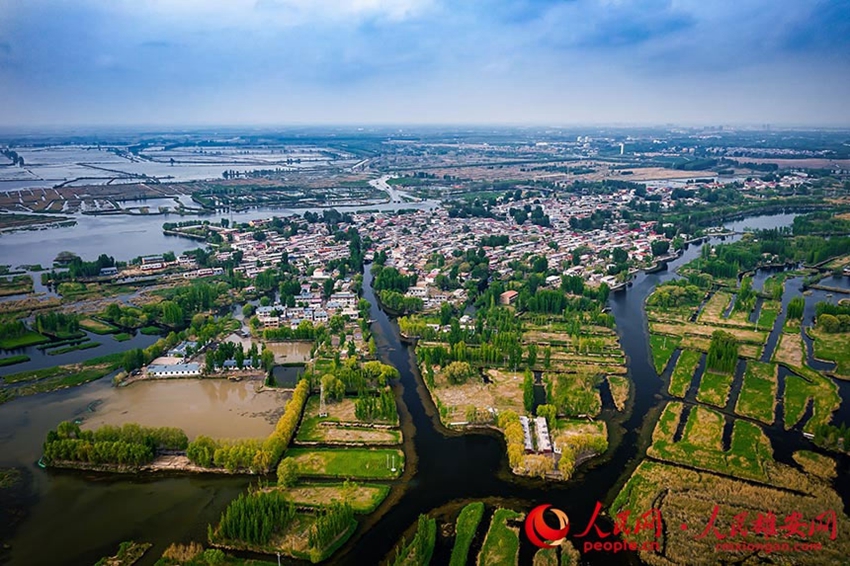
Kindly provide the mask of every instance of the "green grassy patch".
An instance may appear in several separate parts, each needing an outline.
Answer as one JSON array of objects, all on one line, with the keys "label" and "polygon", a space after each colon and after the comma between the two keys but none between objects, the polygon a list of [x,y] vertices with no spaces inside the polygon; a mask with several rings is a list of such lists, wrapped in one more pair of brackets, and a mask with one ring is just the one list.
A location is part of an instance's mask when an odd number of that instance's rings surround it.
[{"label": "green grassy patch", "polygon": [[775,401],[778,387],[777,374],[778,365],[771,363],[765,363],[748,359],[743,378],[743,384],[737,402],[735,410],[738,414],[759,420],[770,425],[774,421]]},{"label": "green grassy patch", "polygon": [[758,426],[747,421],[739,420],[735,421],[729,451],[722,451],[722,437],[724,425],[724,416],[713,410],[698,405],[691,410],[680,441],[673,442],[673,437],[681,412],[681,403],[668,403],[653,434],[653,443],[647,453],[649,456],[688,466],[710,470],[733,476],[767,482],[769,478],[767,467],[772,461],[772,449],[767,438]]},{"label": "green grassy patch", "polygon": [[138,543],[134,541],[125,541],[120,544],[116,555],[102,558],[95,563],[95,566],[131,566],[141,559],[142,557],[152,545],[152,543]]},{"label": "green grassy patch", "polygon": [[327,506],[336,501],[349,504],[356,513],[372,513],[389,494],[390,486],[385,484],[361,484],[353,482],[344,482],[342,483],[300,483],[293,487],[282,490],[286,497],[298,506],[313,507],[318,508]]},{"label": "green grassy patch", "polygon": [[697,395],[697,400],[701,402],[713,405],[721,408],[726,405],[734,377],[734,375],[729,373],[717,373],[712,371],[706,370],[701,378]]},{"label": "green grassy patch", "polygon": [[836,383],[810,370],[813,374],[806,375],[810,382],[796,375],[790,375],[785,378],[784,407],[784,423],[786,430],[794,427],[803,417],[809,400],[814,401],[812,417],[803,427],[805,431],[813,434],[819,424],[829,424],[833,412],[839,407],[841,400]]},{"label": "green grassy patch", "polygon": [[79,350],[84,350],[93,348],[97,347],[101,345],[99,342],[87,341],[78,344],[66,346],[46,351],[47,355],[59,355]]},{"label": "green grassy patch", "polygon": [[62,366],[57,366],[53,367],[26,371],[3,376],[2,379],[8,384],[18,383],[26,381],[33,381],[65,374],[68,373],[67,369]]},{"label": "green grassy patch", "polygon": [[[393,449],[371,449],[359,448],[321,449],[293,448],[286,451],[286,456],[293,458],[298,466],[299,477],[327,477],[361,479],[394,479],[401,475],[404,465],[404,455],[401,450]],[[392,457],[395,456],[395,471],[392,471]]]},{"label": "green grassy patch", "polygon": [[524,515],[509,509],[500,508],[496,510],[493,517],[478,559],[478,565],[483,566],[504,566],[517,563],[519,546],[518,528],[508,526],[507,521],[521,519]]},{"label": "green grassy patch", "polygon": [[653,361],[656,370],[659,375],[664,371],[674,351],[679,345],[681,341],[681,337],[677,337],[657,334],[651,334],[650,339],[650,345],[652,353]]},{"label": "green grassy patch", "polygon": [[17,387],[5,390],[2,401],[7,401],[15,396],[23,396],[50,391],[61,388],[78,385],[101,378],[118,368],[121,364],[122,352],[92,359],[80,364],[71,364],[21,372],[1,377],[6,384],[17,384]]},{"label": "green grassy patch", "polygon": [[335,426],[323,426],[319,423],[326,421],[317,417],[310,417],[303,420],[296,437],[297,442],[320,442],[330,444],[347,443],[345,444],[358,443],[372,445],[396,445],[401,443],[402,439],[400,430],[357,427]]},{"label": "green grassy patch", "polygon": [[772,329],[781,311],[781,302],[772,300],[765,300],[762,305],[757,322],[758,329],[763,330],[768,330]]},{"label": "green grassy patch", "polygon": [[0,367],[3,367],[16,364],[25,362],[30,361],[31,358],[27,355],[16,355],[0,358]]},{"label": "green grassy patch", "polygon": [[132,335],[128,333],[125,333],[121,332],[123,333],[118,333],[113,335],[113,339],[119,342],[123,342],[132,339]]},{"label": "green grassy patch", "polygon": [[532,566],[558,566],[559,562],[556,548],[541,548],[534,554]]},{"label": "green grassy patch", "polygon": [[671,395],[677,397],[684,398],[686,394],[703,353],[691,350],[682,350],[671,376],[668,390]]},{"label": "green grassy patch", "polygon": [[103,335],[119,332],[117,327],[103,321],[91,318],[85,318],[79,321],[79,326],[83,329],[96,334]]},{"label": "green grassy patch", "polygon": [[623,411],[629,396],[630,386],[630,381],[625,376],[612,375],[608,375],[607,378],[614,403],[619,411]]},{"label": "green grassy patch", "polygon": [[154,326],[145,326],[138,331],[145,335],[158,335],[162,334],[163,330],[161,328]]},{"label": "green grassy patch", "polygon": [[420,515],[418,519],[416,531],[413,538],[409,543],[405,545],[404,538],[396,548],[395,557],[389,564],[392,566],[426,566],[430,563],[433,553],[436,541],[436,520],[425,515]]},{"label": "green grassy patch", "polygon": [[122,364],[124,356],[123,352],[114,353],[92,358],[82,363],[82,366],[87,367],[102,365],[109,365],[112,369],[116,369]]},{"label": "green grassy patch", "polygon": [[30,293],[33,291],[33,280],[31,276],[27,275],[18,275],[6,280],[6,277],[0,277],[0,296],[7,296]]},{"label": "green grassy patch", "polygon": [[807,332],[813,340],[813,344],[814,356],[819,359],[836,363],[836,367],[833,371],[836,377],[844,379],[850,379],[850,333],[828,333],[814,327],[812,328],[807,328]]},{"label": "green grassy patch", "polygon": [[792,457],[807,473],[816,475],[825,479],[830,480],[836,477],[836,463],[834,459],[830,457],[810,451],[802,450],[794,453]]},{"label": "green grassy patch", "polygon": [[0,337],[0,349],[10,350],[43,343],[50,342],[49,338],[33,331],[29,331],[21,336],[11,337]]},{"label": "green grassy patch", "polygon": [[484,511],[484,502],[474,502],[465,506],[461,511],[457,519],[456,526],[456,535],[450,561],[450,566],[465,566],[467,562],[468,552],[483,515]]}]

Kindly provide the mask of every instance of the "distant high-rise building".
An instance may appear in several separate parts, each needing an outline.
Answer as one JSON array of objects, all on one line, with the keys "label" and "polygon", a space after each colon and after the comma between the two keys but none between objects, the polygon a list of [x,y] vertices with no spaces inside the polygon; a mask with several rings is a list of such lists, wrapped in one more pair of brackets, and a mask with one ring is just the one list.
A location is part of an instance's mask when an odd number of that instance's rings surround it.
[{"label": "distant high-rise building", "polygon": [[621,142],[620,145],[620,155],[623,155],[624,153],[624,143]]}]

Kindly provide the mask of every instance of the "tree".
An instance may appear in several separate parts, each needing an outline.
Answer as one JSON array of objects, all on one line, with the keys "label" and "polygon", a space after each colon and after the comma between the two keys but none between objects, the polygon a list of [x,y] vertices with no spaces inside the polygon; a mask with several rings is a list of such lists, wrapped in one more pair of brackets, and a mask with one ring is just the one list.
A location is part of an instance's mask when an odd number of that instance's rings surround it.
[{"label": "tree", "polygon": [[449,325],[452,318],[454,314],[454,309],[450,302],[444,302],[440,308],[440,322],[441,326],[445,326]]},{"label": "tree", "polygon": [[654,257],[662,256],[668,252],[670,246],[670,242],[666,240],[657,240],[652,242],[651,247],[652,253]]},{"label": "tree", "polygon": [[322,289],[323,297],[326,299],[330,297],[334,290],[335,282],[333,278],[329,278],[324,281],[322,285]]},{"label": "tree", "polygon": [[537,358],[538,348],[536,344],[533,343],[528,345],[527,359],[528,367],[531,368],[537,364]]},{"label": "tree", "polygon": [[802,319],[805,307],[805,299],[800,296],[792,298],[788,305],[787,316],[791,319],[801,320]]},{"label": "tree", "polygon": [[617,247],[612,250],[612,258],[614,263],[619,264],[626,263],[628,260],[628,252],[623,248]]},{"label": "tree", "polygon": [[271,373],[273,366],[274,368],[275,360],[274,354],[268,347],[262,351],[261,358],[261,364],[265,371]]},{"label": "tree", "polygon": [[282,487],[293,487],[297,482],[299,478],[298,471],[298,466],[296,462],[293,458],[288,457],[283,459],[282,459],[277,469],[277,473],[278,485]]},{"label": "tree", "polygon": [[556,406],[549,404],[538,405],[536,412],[536,415],[540,417],[544,417],[550,430],[555,426],[555,423],[557,412]]},{"label": "tree", "polygon": [[120,319],[122,315],[122,313],[120,305],[116,303],[111,303],[107,306],[104,317],[114,322]]},{"label": "tree", "polygon": [[443,372],[448,381],[453,384],[464,384],[468,379],[474,375],[474,370],[469,363],[461,361],[457,361],[451,363],[444,368]]},{"label": "tree", "polygon": [[825,313],[817,317],[817,325],[827,333],[833,333],[838,332],[841,326],[839,320],[836,316],[829,314]]},{"label": "tree", "polygon": [[344,396],[345,390],[345,386],[343,382],[333,374],[329,373],[322,376],[321,382],[324,389],[325,394],[327,398],[338,401]]},{"label": "tree", "polygon": [[160,304],[162,311],[162,322],[166,325],[173,327],[179,327],[183,325],[184,321],[184,313],[182,308],[176,302],[170,301],[165,301]]},{"label": "tree", "polygon": [[530,370],[526,370],[523,382],[523,403],[525,408],[529,413],[533,410],[534,402],[534,390],[533,375]]},{"label": "tree", "polygon": [[561,447],[562,451],[561,456],[558,462],[558,469],[564,477],[564,479],[569,479],[572,475],[575,465],[575,454],[572,448],[568,445]]}]

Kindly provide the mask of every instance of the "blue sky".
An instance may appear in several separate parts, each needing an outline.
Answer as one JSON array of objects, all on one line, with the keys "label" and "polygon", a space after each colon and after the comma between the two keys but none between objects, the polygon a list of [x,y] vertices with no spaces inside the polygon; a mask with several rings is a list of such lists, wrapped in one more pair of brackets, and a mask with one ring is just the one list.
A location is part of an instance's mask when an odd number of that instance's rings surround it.
[{"label": "blue sky", "polygon": [[0,125],[241,125],[415,123],[572,124],[731,124],[850,125],[850,3],[846,0],[564,0],[0,0]]}]

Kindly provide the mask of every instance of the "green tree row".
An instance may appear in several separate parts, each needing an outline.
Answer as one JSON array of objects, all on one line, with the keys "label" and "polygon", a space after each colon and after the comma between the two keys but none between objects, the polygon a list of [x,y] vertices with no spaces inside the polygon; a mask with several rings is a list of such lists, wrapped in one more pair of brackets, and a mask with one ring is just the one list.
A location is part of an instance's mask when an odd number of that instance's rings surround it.
[{"label": "green tree row", "polygon": [[295,507],[286,497],[284,493],[277,491],[260,491],[249,494],[242,494],[228,506],[222,514],[218,529],[209,533],[211,542],[219,540],[242,542],[257,546],[264,546],[269,544],[273,535],[283,531],[292,521],[296,515]]},{"label": "green tree row", "polygon": [[721,330],[716,330],[712,335],[706,360],[706,368],[724,373],[729,373],[734,372],[738,359],[738,342],[734,335]]},{"label": "green tree row", "polygon": [[394,394],[388,385],[379,392],[377,396],[367,392],[361,392],[355,400],[355,415],[358,420],[365,421],[395,421],[397,417],[397,413]]},{"label": "green tree row", "polygon": [[351,528],[354,518],[354,511],[348,503],[334,501],[331,506],[320,511],[316,520],[308,532],[308,545],[310,549],[311,555],[321,556],[321,551],[329,546],[342,534]]}]

